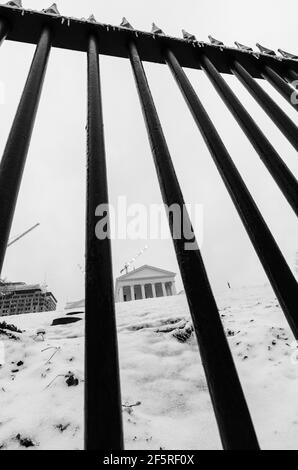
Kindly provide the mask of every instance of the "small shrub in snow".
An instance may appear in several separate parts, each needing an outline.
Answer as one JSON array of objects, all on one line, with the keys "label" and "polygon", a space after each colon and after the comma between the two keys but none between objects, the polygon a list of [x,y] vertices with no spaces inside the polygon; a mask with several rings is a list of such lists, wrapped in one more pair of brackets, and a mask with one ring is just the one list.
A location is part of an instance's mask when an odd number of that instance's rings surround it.
[{"label": "small shrub in snow", "polygon": [[19,330],[16,326],[12,324],[8,324],[4,321],[2,322],[0,322],[0,329],[12,331],[13,332],[22,333],[22,330]]},{"label": "small shrub in snow", "polygon": [[27,448],[31,447],[35,447],[36,445],[30,438],[24,437],[23,437],[19,434],[17,434],[16,439],[20,444],[21,446]]},{"label": "small shrub in snow", "polygon": [[55,428],[59,430],[62,434],[70,425],[70,423],[68,423],[64,425],[62,424],[55,425]]},{"label": "small shrub in snow", "polygon": [[0,327],[0,336],[5,336],[10,339],[17,341],[20,339],[19,337],[13,334],[6,330],[2,330]]},{"label": "small shrub in snow", "polygon": [[190,339],[194,330],[192,325],[189,322],[184,328],[180,329],[178,329],[172,333],[172,336],[178,340],[180,342],[184,343]]},{"label": "small shrub in snow", "polygon": [[72,386],[77,386],[79,383],[79,379],[75,377],[75,375],[71,372],[70,372],[65,376],[66,378],[66,383],[69,387]]},{"label": "small shrub in snow", "polygon": [[226,333],[227,336],[230,337],[234,336],[240,333],[240,331],[236,331],[238,332],[228,329]]},{"label": "small shrub in snow", "polygon": [[9,339],[18,340],[19,340],[19,337],[11,333],[11,332],[18,333],[22,333],[22,331],[18,329],[15,325],[9,324],[8,324],[4,321],[5,322],[0,322],[0,335],[8,337]]}]

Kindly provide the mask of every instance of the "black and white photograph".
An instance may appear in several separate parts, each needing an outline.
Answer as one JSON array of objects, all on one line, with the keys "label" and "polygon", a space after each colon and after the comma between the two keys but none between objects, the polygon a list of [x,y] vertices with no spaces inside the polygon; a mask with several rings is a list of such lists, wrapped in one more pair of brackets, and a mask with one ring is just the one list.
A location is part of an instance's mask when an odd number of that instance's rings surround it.
[{"label": "black and white photograph", "polygon": [[65,451],[71,456],[91,451],[97,465],[197,465],[202,451],[298,451],[298,88],[297,2],[270,0],[243,2],[232,0],[61,0],[53,4],[48,0],[2,0],[0,10],[0,451]]}]

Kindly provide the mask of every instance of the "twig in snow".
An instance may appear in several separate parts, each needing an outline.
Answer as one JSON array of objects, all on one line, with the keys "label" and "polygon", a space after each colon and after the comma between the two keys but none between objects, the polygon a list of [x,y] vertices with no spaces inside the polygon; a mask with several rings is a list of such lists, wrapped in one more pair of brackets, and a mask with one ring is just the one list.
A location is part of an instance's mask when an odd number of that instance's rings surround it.
[{"label": "twig in snow", "polygon": [[127,408],[132,408],[138,406],[142,405],[141,404],[141,402],[139,401],[134,404],[129,405],[127,404],[122,404],[122,407]]},{"label": "twig in snow", "polygon": [[60,350],[61,350],[61,347],[51,347],[47,348],[41,351],[43,352],[50,349],[55,349],[55,351],[51,356],[45,363],[45,365],[49,363],[56,353]]},{"label": "twig in snow", "polygon": [[40,351],[43,352],[44,352],[50,349],[55,349],[58,347],[51,346],[53,347],[48,347]]},{"label": "twig in snow", "polygon": [[59,377],[66,377],[62,374],[58,374],[45,388],[44,390],[50,387],[55,380]]}]

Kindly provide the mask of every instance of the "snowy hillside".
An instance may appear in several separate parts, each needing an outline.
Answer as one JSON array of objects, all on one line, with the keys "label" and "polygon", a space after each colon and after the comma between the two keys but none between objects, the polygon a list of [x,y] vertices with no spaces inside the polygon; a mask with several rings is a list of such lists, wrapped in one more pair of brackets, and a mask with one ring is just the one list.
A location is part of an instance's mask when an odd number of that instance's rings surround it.
[{"label": "snowy hillside", "polygon": [[[181,295],[176,297],[117,304],[117,315],[121,370],[122,396],[126,449],[215,449],[221,447],[200,360],[191,326],[185,296]],[[22,333],[5,330],[8,336],[2,333],[0,339],[4,345],[5,360],[0,368],[0,449],[82,449],[83,442],[83,321],[66,325],[51,326],[53,320],[60,316],[66,316],[66,312],[52,312],[0,318],[20,329]],[[295,347],[292,336],[274,297],[269,287],[227,291],[218,301],[223,321],[252,415],[261,446],[268,449],[298,449],[298,365],[295,360]],[[83,314],[75,314],[77,318],[83,318]],[[42,328],[46,332],[43,342]]]}]

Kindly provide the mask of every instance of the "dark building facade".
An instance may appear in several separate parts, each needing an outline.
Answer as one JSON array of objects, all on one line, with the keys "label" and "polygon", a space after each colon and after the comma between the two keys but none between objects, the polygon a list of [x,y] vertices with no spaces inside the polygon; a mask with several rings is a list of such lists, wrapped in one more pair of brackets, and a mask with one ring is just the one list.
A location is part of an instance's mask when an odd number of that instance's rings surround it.
[{"label": "dark building facade", "polygon": [[16,315],[21,314],[37,312],[55,311],[56,309],[57,301],[53,294],[47,291],[40,285],[28,285],[24,283],[8,283],[0,282],[0,316]]}]

